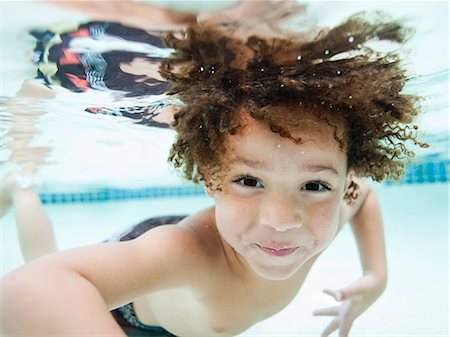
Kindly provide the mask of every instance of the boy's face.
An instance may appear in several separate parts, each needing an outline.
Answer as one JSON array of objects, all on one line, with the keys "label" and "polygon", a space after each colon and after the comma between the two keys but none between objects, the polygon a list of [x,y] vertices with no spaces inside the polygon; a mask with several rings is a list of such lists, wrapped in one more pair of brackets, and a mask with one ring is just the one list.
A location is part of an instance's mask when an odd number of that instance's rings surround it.
[{"label": "boy's face", "polygon": [[345,189],[350,181],[346,165],[346,154],[340,150],[337,142],[334,138],[332,128],[311,118],[301,132],[293,133],[294,137],[301,136],[304,142],[297,144],[270,131],[268,127],[248,117],[244,120],[245,126],[240,134],[229,137],[227,144],[228,154],[227,159],[229,168],[221,180],[222,191],[213,193],[216,203],[215,211],[217,227],[223,239],[254,272],[267,279],[286,279],[293,275],[306,261],[320,252],[329,244],[336,234],[339,223],[339,212]]}]

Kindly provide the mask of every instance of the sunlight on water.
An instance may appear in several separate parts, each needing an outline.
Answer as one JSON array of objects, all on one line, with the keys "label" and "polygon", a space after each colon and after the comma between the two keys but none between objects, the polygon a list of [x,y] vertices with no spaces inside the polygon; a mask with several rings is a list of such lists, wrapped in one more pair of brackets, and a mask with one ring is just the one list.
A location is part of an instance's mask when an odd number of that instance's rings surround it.
[{"label": "sunlight on water", "polygon": [[[31,63],[32,51],[36,40],[25,33],[31,29],[42,31],[60,25],[61,18],[70,13],[49,7],[47,20],[22,15],[16,20],[18,12],[32,13],[36,6],[49,6],[30,2],[4,4],[3,11],[7,13],[3,22],[2,51],[3,79],[0,116],[2,145],[0,156],[4,172],[26,166],[38,171],[43,181],[61,184],[131,185],[180,184],[180,179],[174,174],[168,174],[167,155],[175,134],[169,130],[146,126],[145,118],[135,111],[139,109],[156,110],[171,104],[164,95],[131,96],[125,91],[89,90],[79,93],[62,90],[52,77],[54,72],[50,63],[45,68],[41,62],[40,68],[49,82],[46,86],[29,80],[36,75],[36,66]],[[306,36],[315,32],[312,25],[333,26],[349,15],[361,10],[384,9],[396,17],[405,17],[408,23],[416,28],[417,33],[404,47],[412,50],[405,55],[406,64],[411,70],[411,79],[404,92],[422,95],[424,113],[419,122],[425,133],[423,139],[432,143],[431,149],[419,151],[419,157],[434,156],[448,159],[448,75],[447,52],[444,47],[449,34],[441,29],[446,27],[446,18],[440,4],[429,6],[423,3],[412,3],[405,8],[404,3],[333,3],[311,2],[307,17],[302,12],[291,20],[285,29],[296,29]],[[108,50],[124,50],[142,53],[156,59],[170,55],[171,49],[156,47],[145,43],[109,37],[104,40],[76,38],[72,40],[72,51],[79,52],[93,50],[104,52]],[[64,27],[75,26],[83,17],[72,16]],[[58,42],[58,34],[47,38]]]}]

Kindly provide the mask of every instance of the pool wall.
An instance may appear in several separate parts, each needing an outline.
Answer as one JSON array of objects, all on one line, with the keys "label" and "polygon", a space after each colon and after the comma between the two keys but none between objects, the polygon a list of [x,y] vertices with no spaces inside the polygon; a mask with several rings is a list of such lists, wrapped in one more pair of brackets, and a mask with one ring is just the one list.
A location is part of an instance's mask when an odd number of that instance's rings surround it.
[{"label": "pool wall", "polygon": [[[44,185],[40,191],[40,195],[41,199],[44,204],[60,204],[101,202],[122,200],[139,199],[148,199],[199,196],[205,196],[202,186],[188,183],[179,185],[150,187],[134,188],[116,188],[104,187],[94,188],[86,187],[85,190],[73,192],[74,191],[65,192],[60,190],[55,192],[53,187]],[[450,159],[431,158],[431,159],[420,161],[407,167],[404,178],[400,182],[386,181],[384,185],[422,184],[431,183],[444,183],[450,181]]]}]

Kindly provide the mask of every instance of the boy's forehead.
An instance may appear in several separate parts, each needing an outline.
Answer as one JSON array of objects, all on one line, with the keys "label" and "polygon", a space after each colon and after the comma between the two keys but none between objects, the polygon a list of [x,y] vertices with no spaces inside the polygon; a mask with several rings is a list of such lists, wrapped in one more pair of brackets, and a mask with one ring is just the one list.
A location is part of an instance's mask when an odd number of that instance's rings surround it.
[{"label": "boy's forehead", "polygon": [[273,171],[277,167],[291,168],[298,172],[306,170],[313,172],[327,170],[337,175],[345,175],[347,171],[347,157],[345,152],[341,151],[337,142],[333,137],[333,133],[323,134],[305,132],[302,136],[304,141],[301,143],[296,143],[286,137],[282,137],[260,124],[252,122],[246,126],[246,130],[238,135],[229,137],[225,166],[229,168],[240,166],[268,171]]},{"label": "boy's forehead", "polygon": [[[336,136],[340,139],[344,139],[344,127],[338,122],[334,125],[329,121],[321,120],[313,113],[307,110],[302,110],[301,115],[294,126],[288,123],[283,124],[293,139],[300,139],[300,143],[313,142],[324,146],[328,148],[331,147],[339,146]],[[235,146],[242,142],[243,139],[249,139],[261,137],[278,137],[281,142],[288,141],[293,143],[293,140],[282,136],[271,130],[270,126],[266,123],[256,120],[244,111],[240,115],[241,129],[236,135],[230,137],[231,143]],[[279,118],[283,118],[281,114]]]},{"label": "boy's forehead", "polygon": [[[338,142],[334,137],[334,130],[328,125],[325,127],[313,120],[305,124],[305,129],[303,127],[292,133],[292,137],[301,137],[301,142],[297,143],[270,130],[270,127],[256,120],[250,118],[245,120],[245,124],[242,130],[238,134],[228,137],[226,144],[227,159],[228,163],[242,162],[245,163],[256,163],[261,160],[270,161],[274,161],[311,160],[321,162],[327,162],[345,159],[347,155],[341,149]],[[256,164],[248,166],[261,166]]]}]

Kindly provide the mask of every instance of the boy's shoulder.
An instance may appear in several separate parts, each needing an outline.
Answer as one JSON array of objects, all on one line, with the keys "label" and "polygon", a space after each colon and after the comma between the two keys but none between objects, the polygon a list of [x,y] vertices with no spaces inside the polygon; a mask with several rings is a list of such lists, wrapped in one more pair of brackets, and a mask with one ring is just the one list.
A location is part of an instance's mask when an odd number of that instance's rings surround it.
[{"label": "boy's shoulder", "polygon": [[152,254],[152,250],[149,246],[164,252],[163,255],[167,257],[167,261],[178,268],[189,268],[199,276],[204,273],[208,273],[217,266],[217,262],[221,257],[221,242],[214,221],[214,208],[208,208],[185,218],[176,225],[165,225],[157,227],[149,231],[138,238],[142,247],[148,251],[148,254]]},{"label": "boy's shoulder", "polygon": [[178,227],[187,231],[192,237],[197,249],[200,249],[203,255],[210,261],[216,262],[216,259],[220,257],[222,252],[222,243],[215,221],[215,211],[214,207],[209,207],[183,219],[178,225]]}]

